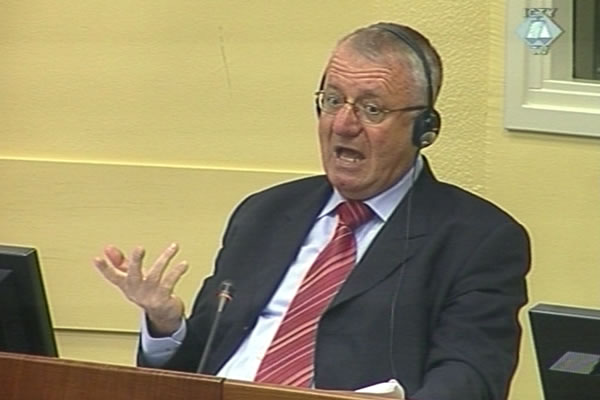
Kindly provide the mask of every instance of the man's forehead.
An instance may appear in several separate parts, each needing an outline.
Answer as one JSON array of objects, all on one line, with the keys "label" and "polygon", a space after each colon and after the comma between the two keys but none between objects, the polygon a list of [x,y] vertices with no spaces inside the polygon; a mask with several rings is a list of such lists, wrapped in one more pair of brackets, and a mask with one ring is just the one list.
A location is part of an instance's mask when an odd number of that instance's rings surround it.
[{"label": "man's forehead", "polygon": [[394,71],[396,68],[391,63],[383,61],[380,62],[371,60],[357,53],[350,54],[344,53],[334,52],[328,62],[327,70],[343,74],[356,74],[360,75],[367,74],[378,74],[391,76],[399,71]]},{"label": "man's forehead", "polygon": [[374,88],[384,86],[391,90],[398,89],[398,86],[406,86],[409,76],[406,69],[401,64],[394,62],[388,57],[382,57],[377,60],[367,57],[348,46],[340,45],[333,52],[328,62],[325,73],[326,83],[329,84],[340,81],[350,81]]}]

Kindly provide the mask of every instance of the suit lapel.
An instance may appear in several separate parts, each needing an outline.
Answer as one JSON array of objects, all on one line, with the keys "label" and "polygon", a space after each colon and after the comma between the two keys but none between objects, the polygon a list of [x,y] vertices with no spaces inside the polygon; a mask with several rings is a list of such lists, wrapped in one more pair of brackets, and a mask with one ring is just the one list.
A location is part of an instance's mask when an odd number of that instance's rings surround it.
[{"label": "suit lapel", "polygon": [[259,263],[260,267],[254,275],[254,298],[252,304],[253,309],[262,310],[277,289],[289,267],[294,261],[300,248],[313,225],[319,212],[331,194],[331,187],[324,178],[318,181],[314,190],[308,191],[305,196],[292,204],[284,211],[283,216],[276,221],[272,221],[267,229],[274,234],[270,237],[277,238],[266,245],[262,253],[263,258]]},{"label": "suit lapel", "polygon": [[423,169],[412,190],[412,199],[408,193],[378,234],[359,263],[354,269],[331,304],[330,309],[370,289],[403,265],[417,253],[422,250],[431,229],[431,208],[428,204],[432,198],[432,193],[437,183],[426,161]]},{"label": "suit lapel", "polygon": [[[370,289],[403,265],[423,248],[431,229],[432,211],[437,208],[431,205],[435,198],[435,189],[438,184],[425,159],[424,167],[412,190],[412,200],[407,195],[393,213],[388,221],[379,233],[359,263],[352,272],[328,308],[332,308]],[[257,262],[260,266],[253,275],[255,288],[253,299],[250,305],[251,309],[261,311],[274,294],[285,274],[297,255],[299,249],[313,225],[319,212],[331,194],[331,188],[326,179],[315,182],[314,190],[307,191],[306,196],[299,201],[293,202],[277,220],[269,222],[269,226],[263,229],[274,233],[272,237],[278,239],[264,245],[263,258]]]}]

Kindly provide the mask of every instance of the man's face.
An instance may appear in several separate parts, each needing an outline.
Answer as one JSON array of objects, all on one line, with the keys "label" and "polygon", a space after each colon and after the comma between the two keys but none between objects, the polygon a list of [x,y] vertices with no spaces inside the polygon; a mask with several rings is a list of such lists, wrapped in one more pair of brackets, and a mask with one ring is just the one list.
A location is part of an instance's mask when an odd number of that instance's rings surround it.
[{"label": "man's face", "polygon": [[[330,183],[346,198],[360,200],[375,196],[393,185],[411,167],[416,155],[416,148],[412,143],[412,128],[415,112],[390,112],[381,123],[373,125],[362,123],[351,106],[347,105],[334,115],[322,112],[319,121],[319,135],[322,163]],[[347,44],[343,43],[334,51],[327,67],[325,85],[325,89],[332,89],[341,94],[350,102],[373,103],[388,110],[415,105],[414,83],[410,73],[403,64],[390,61],[375,62],[359,54]]]}]

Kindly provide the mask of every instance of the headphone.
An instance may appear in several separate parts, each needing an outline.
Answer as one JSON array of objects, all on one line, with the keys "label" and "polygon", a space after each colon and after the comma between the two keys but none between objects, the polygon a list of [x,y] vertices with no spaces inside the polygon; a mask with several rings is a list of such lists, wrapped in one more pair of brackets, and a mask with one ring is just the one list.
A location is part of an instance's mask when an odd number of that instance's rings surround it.
[{"label": "headphone", "polygon": [[[438,111],[434,107],[433,89],[431,69],[423,51],[414,40],[410,38],[408,34],[402,30],[402,26],[388,23],[378,23],[373,26],[379,29],[388,32],[396,37],[411,48],[413,52],[417,55],[422,64],[426,80],[427,103],[424,110],[415,117],[413,125],[412,140],[413,144],[419,149],[427,147],[433,143],[437,139],[441,126],[441,117]],[[323,90],[325,82],[325,73],[321,79],[319,90]],[[316,107],[317,115],[320,116],[321,110],[317,100]]]}]

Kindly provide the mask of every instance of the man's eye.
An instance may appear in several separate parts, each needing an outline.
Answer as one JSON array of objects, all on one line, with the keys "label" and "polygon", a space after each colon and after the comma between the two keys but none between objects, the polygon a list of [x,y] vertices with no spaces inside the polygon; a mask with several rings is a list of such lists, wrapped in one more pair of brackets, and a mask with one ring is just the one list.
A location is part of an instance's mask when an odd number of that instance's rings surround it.
[{"label": "man's eye", "polygon": [[381,107],[371,104],[364,104],[361,108],[365,111],[364,112],[372,116],[377,116],[384,112],[383,111]]},{"label": "man's eye", "polygon": [[325,104],[331,107],[338,107],[343,104],[343,102],[340,96],[329,94],[331,95],[326,95],[324,96],[324,100]]}]

